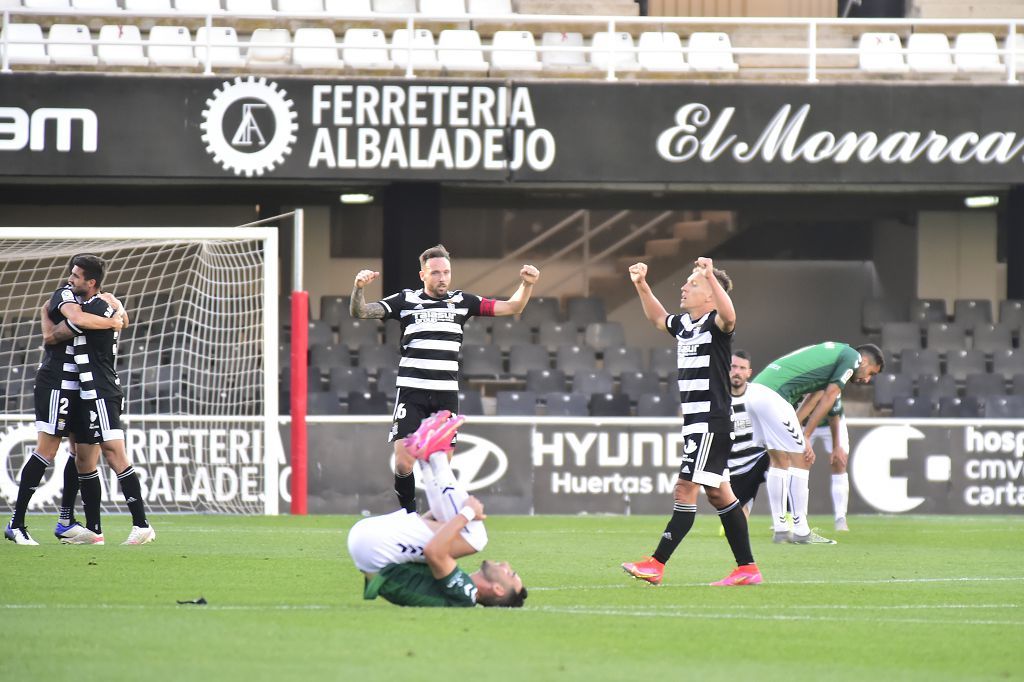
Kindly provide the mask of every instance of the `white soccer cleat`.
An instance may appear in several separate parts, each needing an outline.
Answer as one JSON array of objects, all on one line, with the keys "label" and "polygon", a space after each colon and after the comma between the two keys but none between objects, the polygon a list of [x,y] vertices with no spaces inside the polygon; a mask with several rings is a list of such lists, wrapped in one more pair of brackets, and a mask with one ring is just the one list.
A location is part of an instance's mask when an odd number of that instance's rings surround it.
[{"label": "white soccer cleat", "polygon": [[82,527],[80,532],[76,533],[73,537],[61,537],[61,544],[80,545],[105,545],[105,539],[103,534],[98,534],[88,529]]},{"label": "white soccer cleat", "polygon": [[6,538],[18,545],[34,546],[38,546],[39,543],[34,540],[27,531],[27,527],[12,527],[9,523],[5,529],[4,534]]},{"label": "white soccer cleat", "polygon": [[121,545],[140,545],[149,543],[154,541],[156,536],[155,531],[152,526],[144,527],[133,526],[131,531],[126,541]]},{"label": "white soccer cleat", "polygon": [[792,544],[815,544],[834,545],[838,544],[837,541],[826,538],[817,533],[817,529],[812,529],[808,534],[803,536],[793,533]]},{"label": "white soccer cleat", "polygon": [[836,519],[835,518],[834,527],[836,531],[845,532],[849,531],[848,523],[845,517],[841,517]]}]

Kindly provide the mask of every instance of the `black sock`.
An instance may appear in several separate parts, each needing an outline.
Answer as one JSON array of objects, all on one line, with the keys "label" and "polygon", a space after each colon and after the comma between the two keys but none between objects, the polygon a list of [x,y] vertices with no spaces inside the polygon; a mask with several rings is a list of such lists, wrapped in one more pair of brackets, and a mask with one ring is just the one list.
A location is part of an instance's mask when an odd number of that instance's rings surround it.
[{"label": "black sock", "polygon": [[726,508],[718,511],[726,536],[738,566],[754,564],[750,543],[747,519],[738,500],[736,500]]},{"label": "black sock", "polygon": [[86,524],[87,529],[97,534],[102,534],[101,525],[101,502],[102,490],[98,470],[90,473],[79,474],[82,501],[85,510]]},{"label": "black sock", "polygon": [[692,505],[675,502],[672,514],[657,548],[652,557],[662,563],[666,563],[672,555],[681,541],[691,529],[694,523],[696,512],[696,505]]},{"label": "black sock", "polygon": [[133,526],[144,528],[150,526],[146,517],[144,502],[142,498],[141,485],[135,472],[130,464],[126,469],[117,476],[120,486],[133,520]]},{"label": "black sock", "polygon": [[25,516],[30,501],[35,491],[38,487],[50,462],[34,451],[22,468],[18,494],[11,520],[11,527],[25,527]]},{"label": "black sock", "polygon": [[64,526],[69,526],[75,524],[74,507],[79,491],[79,478],[74,457],[69,457],[66,462],[63,475],[64,479],[60,511],[60,521]]},{"label": "black sock", "polygon": [[411,471],[403,476],[396,471],[394,479],[395,481],[395,490],[400,506],[410,513],[416,513],[415,484],[415,479]]}]

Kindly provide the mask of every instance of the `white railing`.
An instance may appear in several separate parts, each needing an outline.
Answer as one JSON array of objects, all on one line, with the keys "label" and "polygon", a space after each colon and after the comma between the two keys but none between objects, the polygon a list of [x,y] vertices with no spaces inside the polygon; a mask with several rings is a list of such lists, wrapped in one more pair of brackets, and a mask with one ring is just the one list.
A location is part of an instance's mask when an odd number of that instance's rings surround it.
[{"label": "white railing", "polygon": [[[457,51],[493,53],[502,51],[490,45],[467,47],[450,46],[427,48],[412,45],[416,28],[453,24],[463,26],[486,25],[514,26],[518,29],[548,28],[552,25],[599,27],[613,35],[623,28],[632,33],[645,30],[669,31],[679,27],[798,27],[806,31],[806,44],[799,47],[732,47],[721,51],[734,55],[802,56],[806,58],[805,75],[808,83],[819,83],[820,57],[862,55],[858,47],[823,47],[819,43],[823,29],[843,28],[845,36],[851,27],[862,27],[864,33],[885,30],[907,35],[922,28],[962,30],[968,27],[1007,35],[1003,47],[994,51],[1002,61],[1006,84],[1017,84],[1017,54],[1024,56],[1024,44],[1017,46],[1017,37],[1024,25],[1024,19],[887,19],[712,17],[618,17],[572,15],[475,15],[427,16],[419,14],[367,14],[344,15],[321,13],[289,14],[241,14],[233,12],[194,14],[179,12],[130,13],[71,10],[62,11],[22,9],[5,9],[2,14],[3,36],[0,40],[0,73],[10,73],[8,26],[13,18],[45,18],[141,20],[167,19],[195,23],[202,21],[207,29],[205,40],[190,42],[193,48],[206,48],[206,55],[202,62],[204,75],[214,74],[211,48],[331,48],[330,44],[308,44],[291,41],[270,43],[245,40],[227,43],[216,40],[210,33],[215,18],[230,26],[233,22],[264,21],[262,28],[286,28],[297,21],[309,21],[316,25],[345,23],[392,26],[402,24],[409,32],[407,59],[404,74],[408,79],[433,70],[415,66],[413,57],[417,52]],[[615,66],[615,57],[625,54],[663,54],[676,49],[620,47],[612,40],[608,48],[596,50],[591,46],[564,46],[536,45],[536,53],[582,53],[592,59],[595,53],[609,58],[607,68],[601,70],[606,80],[615,81],[624,70]],[[343,40],[334,42],[334,49],[383,49],[393,53],[392,45],[347,44]],[[187,44],[141,41],[118,41],[117,46],[166,46],[181,47]],[[952,55],[951,51],[923,52],[902,47],[885,54],[931,54]],[[708,50],[678,49],[687,59],[691,53],[708,54]],[[992,51],[959,51],[955,54],[991,55]],[[97,39],[76,43],[56,42],[60,44],[110,44]],[[869,77],[872,72],[849,68],[844,73],[861,73]],[[517,47],[509,51],[522,52],[525,48]],[[698,74],[714,72],[700,70]]]}]

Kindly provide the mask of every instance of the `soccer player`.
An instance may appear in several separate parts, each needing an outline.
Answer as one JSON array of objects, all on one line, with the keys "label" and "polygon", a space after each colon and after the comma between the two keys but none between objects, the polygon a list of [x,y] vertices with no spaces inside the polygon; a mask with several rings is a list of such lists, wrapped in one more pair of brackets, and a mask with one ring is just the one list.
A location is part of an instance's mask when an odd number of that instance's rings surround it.
[{"label": "soccer player", "polygon": [[[76,452],[83,453],[89,450],[88,424],[83,421],[79,392],[79,376],[74,357],[74,348],[70,340],[76,333],[86,330],[105,330],[112,333],[122,328],[125,319],[120,315],[98,317],[83,310],[82,300],[71,280],[76,256],[69,264],[68,280],[53,293],[44,308],[44,354],[35,380],[34,393],[37,446],[22,468],[18,494],[11,519],[5,530],[5,537],[19,545],[38,545],[26,529],[25,516],[31,499],[47,468],[54,460],[62,438],[74,433],[78,442],[75,447]],[[65,488],[61,506],[61,515],[54,534],[62,541],[71,541],[86,530],[72,519],[72,509],[78,488],[77,468],[73,478],[65,466]],[[75,330],[56,343],[46,335],[47,323],[62,324],[64,329]],[[74,467],[73,460],[69,460],[69,466]]]},{"label": "soccer player", "polygon": [[702,257],[697,259],[692,273],[681,288],[681,315],[669,315],[646,282],[647,264],[641,263],[631,265],[629,272],[648,320],[677,339],[678,381],[683,417],[683,458],[675,486],[673,513],[653,555],[640,561],[621,564],[622,568],[634,577],[656,585],[662,582],[665,564],[694,524],[699,489],[702,485],[709,501],[717,510],[737,565],[733,573],[712,585],[750,585],[763,582],[751,552],[746,517],[729,484],[723,478],[732,443],[731,403],[728,379],[731,355],[731,342],[736,322],[735,310],[728,293],[732,288],[732,282],[724,271],[715,269],[711,259]]},{"label": "soccer player", "polygon": [[[849,478],[848,473],[849,435],[841,395],[827,414],[824,420],[817,425],[810,438],[811,445],[820,444],[829,455],[830,466],[832,471],[830,489],[834,512],[834,530],[842,532],[849,531],[847,519],[849,496]],[[803,403],[798,411],[798,415],[812,399],[820,399],[824,392],[819,391]]]},{"label": "soccer player", "polygon": [[[836,544],[812,530],[807,521],[809,469],[815,457],[809,442],[812,431],[831,409],[849,381],[866,385],[884,366],[884,357],[881,350],[873,344],[865,344],[854,348],[846,344],[828,341],[796,350],[772,362],[754,378],[747,390],[747,408],[753,423],[755,440],[768,448],[771,462],[767,477],[767,490],[773,516],[774,542],[792,542],[798,544]],[[793,407],[804,395],[823,391],[820,398],[802,419]],[[787,494],[793,517],[793,529],[789,528],[785,519]]]},{"label": "soccer player", "polygon": [[[78,454],[76,461],[79,473],[81,493],[86,515],[86,530],[68,542],[72,544],[105,544],[100,517],[101,486],[97,469],[100,450],[115,473],[132,517],[132,528],[124,545],[138,545],[152,542],[157,535],[147,518],[140,483],[126,452],[120,420],[124,398],[115,366],[117,337],[113,330],[86,330],[73,336],[74,358],[79,370],[79,389],[82,411],[87,415],[84,441],[100,443],[100,449]],[[103,318],[119,317],[124,309],[117,310],[98,294],[105,274],[106,262],[93,254],[75,256],[69,281],[75,293],[83,298],[82,311],[90,315]],[[63,339],[73,332],[59,324],[53,331],[55,338]]]},{"label": "soccer player", "polygon": [[744,350],[735,350],[732,355],[729,377],[733,414],[733,434],[732,451],[728,460],[729,482],[745,514],[749,518],[752,504],[769,468],[770,459],[764,447],[754,441],[752,423],[746,408],[746,395],[748,383],[752,375],[750,356]]},{"label": "soccer player", "polygon": [[504,562],[483,561],[478,571],[468,574],[458,567],[455,559],[481,551],[487,542],[482,504],[463,489],[452,472],[448,457],[452,440],[464,417],[449,418],[449,411],[442,411],[424,420],[419,429],[406,439],[406,449],[418,462],[431,509],[430,514],[422,516],[404,509],[386,515],[360,520],[350,530],[347,542],[349,552],[356,566],[365,576],[364,599],[375,599],[378,595],[397,605],[467,607],[474,605],[520,607],[528,595],[521,578]]},{"label": "soccer player", "polygon": [[402,439],[415,430],[423,419],[440,410],[458,411],[458,390],[459,356],[465,323],[471,316],[507,316],[523,312],[539,276],[539,269],[525,264],[520,271],[521,284],[513,295],[505,301],[484,298],[458,290],[450,290],[452,273],[449,253],[441,244],[425,250],[420,256],[422,288],[414,291],[406,289],[374,303],[365,303],[363,288],[379,277],[379,271],[363,270],[356,274],[349,312],[353,317],[367,319],[394,319],[400,321],[402,330],[401,353],[392,426],[388,441],[394,443],[395,463],[395,490],[401,507],[411,512],[416,512],[415,489],[412,475],[414,459],[405,451]]}]

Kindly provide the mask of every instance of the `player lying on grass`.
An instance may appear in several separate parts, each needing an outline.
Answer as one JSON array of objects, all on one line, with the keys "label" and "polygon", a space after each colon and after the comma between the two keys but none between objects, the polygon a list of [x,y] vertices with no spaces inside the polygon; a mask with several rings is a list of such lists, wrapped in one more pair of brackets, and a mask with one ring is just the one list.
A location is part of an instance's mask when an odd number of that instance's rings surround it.
[{"label": "player lying on grass", "polygon": [[470,607],[479,603],[484,606],[521,607],[528,594],[522,580],[506,562],[483,561],[476,573],[468,574],[457,565],[456,559],[481,551],[487,542],[482,503],[467,493],[456,479],[449,463],[452,439],[465,417],[452,415],[445,410],[428,417],[415,432],[405,439],[405,447],[418,463],[431,511],[423,516],[402,509],[386,515],[364,519],[355,524],[348,534],[348,550],[356,566],[365,576],[364,599],[374,599],[379,596],[394,604],[408,606]]}]

